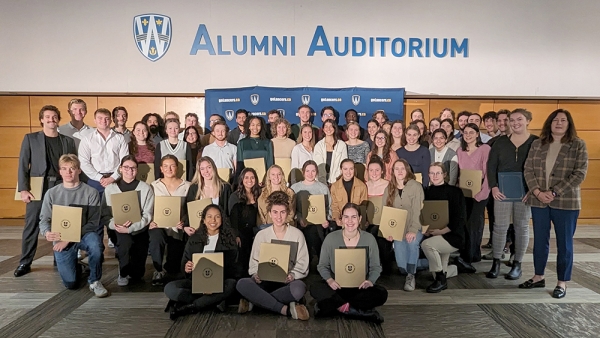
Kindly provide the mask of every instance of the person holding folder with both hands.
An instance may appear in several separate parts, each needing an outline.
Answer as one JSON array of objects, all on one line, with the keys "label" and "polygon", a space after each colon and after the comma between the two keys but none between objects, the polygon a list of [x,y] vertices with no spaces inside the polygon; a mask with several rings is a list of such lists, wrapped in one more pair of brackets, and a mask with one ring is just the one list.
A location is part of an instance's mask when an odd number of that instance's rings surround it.
[{"label": "person holding folder with both hands", "polygon": [[[225,311],[225,301],[234,293],[237,279],[242,274],[239,270],[240,265],[236,263],[236,259],[238,251],[234,233],[230,226],[226,225],[227,219],[222,209],[216,203],[205,207],[202,213],[202,220],[198,230],[191,236],[186,244],[181,264],[186,276],[185,279],[169,282],[164,289],[165,294],[170,300],[166,310],[170,312],[170,318],[174,320],[181,316],[195,313],[216,306],[221,312]],[[223,252],[223,292],[210,294],[193,294],[192,289],[193,282],[192,275],[195,267],[192,256],[196,253],[213,253]]]},{"label": "person holding folder with both hands", "polygon": [[[493,143],[487,164],[487,177],[491,193],[494,199],[494,214],[493,241],[492,245],[493,251],[493,262],[490,271],[486,274],[486,278],[497,278],[500,272],[501,259],[506,242],[507,232],[512,218],[515,234],[515,255],[510,272],[505,275],[505,279],[514,280],[518,279],[522,276],[521,263],[529,244],[529,220],[531,216],[531,207],[525,204],[525,195],[521,196],[518,200],[507,200],[508,191],[502,191],[506,189],[519,189],[524,194],[526,185],[522,174],[528,154],[532,144],[538,137],[529,133],[528,126],[532,119],[532,113],[524,109],[514,109],[508,116],[512,134],[501,136]],[[500,187],[500,180],[504,179],[508,173],[520,173],[520,181],[512,181]]]},{"label": "person holding folder with both hands", "polygon": [[[149,244],[148,226],[152,219],[154,206],[154,193],[150,185],[136,179],[138,164],[134,155],[126,155],[121,161],[119,169],[121,177],[118,181],[107,186],[102,199],[101,220],[100,224],[108,226],[113,231],[108,233],[114,236],[111,240],[116,246],[117,256],[119,263],[119,274],[116,281],[119,286],[125,286],[129,284],[129,279],[135,280],[141,280],[145,273],[145,267]],[[138,221],[129,220],[121,224],[116,224],[112,209],[114,202],[111,197],[116,194],[131,191],[138,191],[137,200],[130,203],[140,203],[141,218],[137,215]]]},{"label": "person holding folder with both hands", "polygon": [[[301,279],[308,275],[309,261],[309,255],[304,236],[301,231],[287,224],[286,219],[290,211],[290,204],[289,197],[285,192],[275,191],[267,199],[267,211],[273,221],[272,225],[258,232],[253,243],[251,257],[249,264],[249,278],[243,278],[238,281],[236,288],[242,297],[238,309],[238,313],[247,313],[255,305],[282,315],[302,320],[309,320],[309,313],[305,306],[296,302],[304,297],[306,286]],[[273,242],[271,240],[281,240],[298,243],[295,264],[289,267],[289,271],[284,283],[262,280],[258,273],[259,268],[261,244]]]},{"label": "person holding folder with both hands", "polygon": [[[317,269],[323,280],[312,285],[310,289],[311,296],[317,301],[315,305],[315,316],[329,316],[339,313],[352,318],[365,320],[379,323],[383,323],[383,318],[374,308],[381,306],[387,301],[388,291],[382,286],[375,284],[380,275],[382,270],[379,259],[378,247],[374,237],[369,233],[358,229],[361,222],[359,206],[353,203],[347,203],[342,210],[342,221],[344,225],[343,229],[329,234],[324,241]],[[354,248],[358,250],[365,248],[368,254],[368,259],[364,264],[368,267],[365,279],[357,288],[342,288],[335,278],[335,250],[341,248]]]}]

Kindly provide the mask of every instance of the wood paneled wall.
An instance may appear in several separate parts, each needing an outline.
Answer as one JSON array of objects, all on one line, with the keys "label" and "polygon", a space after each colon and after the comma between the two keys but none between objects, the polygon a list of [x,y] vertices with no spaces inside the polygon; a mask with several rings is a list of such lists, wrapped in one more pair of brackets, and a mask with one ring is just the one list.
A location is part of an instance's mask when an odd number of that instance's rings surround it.
[{"label": "wood paneled wall", "polygon": [[[580,136],[586,141],[590,158],[588,175],[582,186],[583,207],[580,216],[581,221],[588,223],[600,223],[600,208],[595,207],[600,203],[600,137],[600,101],[542,100],[446,99],[421,99],[407,98],[405,102],[406,117],[414,108],[420,108],[424,111],[426,120],[437,117],[443,108],[450,107],[456,112],[466,110],[482,114],[491,110],[525,108],[533,112],[533,119],[530,125],[531,132],[538,133],[546,117],[555,109],[562,108],[569,110],[572,114]],[[38,115],[40,108],[44,105],[51,104],[57,106],[61,111],[62,118],[61,125],[69,120],[67,105],[72,96],[0,96],[0,166],[3,178],[0,182],[0,218],[14,218],[23,217],[25,208],[22,202],[14,201],[14,196],[17,174],[18,159],[21,141],[26,133],[40,130]],[[168,111],[174,111],[184,116],[187,112],[203,112],[203,101],[195,97],[154,97],[82,96],[88,107],[88,114],[85,120],[87,124],[94,126],[93,113],[98,107],[113,108],[120,105],[129,109],[129,127],[146,113],[155,112],[161,115]]]}]

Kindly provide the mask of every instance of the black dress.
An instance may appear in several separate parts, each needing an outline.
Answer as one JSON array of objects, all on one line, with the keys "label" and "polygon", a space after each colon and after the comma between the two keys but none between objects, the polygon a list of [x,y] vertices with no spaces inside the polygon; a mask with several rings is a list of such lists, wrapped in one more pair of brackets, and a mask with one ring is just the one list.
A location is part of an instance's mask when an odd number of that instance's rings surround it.
[{"label": "black dress", "polygon": [[238,238],[239,236],[241,243],[238,254],[238,262],[244,271],[242,276],[247,276],[251,254],[252,246],[255,234],[254,230],[257,229],[258,203],[251,204],[247,204],[244,202],[238,202],[232,206],[230,218],[231,225]]}]

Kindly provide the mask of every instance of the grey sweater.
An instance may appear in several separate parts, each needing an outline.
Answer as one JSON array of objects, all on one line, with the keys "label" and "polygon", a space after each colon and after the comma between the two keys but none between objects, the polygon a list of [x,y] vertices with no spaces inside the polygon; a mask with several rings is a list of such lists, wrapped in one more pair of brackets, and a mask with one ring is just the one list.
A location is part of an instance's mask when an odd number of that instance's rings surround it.
[{"label": "grey sweater", "polygon": [[[303,183],[304,181],[295,183],[290,188],[298,195],[299,192],[304,191],[308,192],[309,195],[325,195],[325,207],[327,211],[327,217],[330,221],[331,217],[331,197],[329,189],[326,185],[316,180],[312,185],[307,185]],[[297,195],[296,202],[297,206],[297,210],[296,215],[298,216],[302,215],[301,200]]]},{"label": "grey sweater", "polygon": [[100,214],[100,198],[97,190],[82,182],[76,188],[65,188],[63,184],[58,185],[48,190],[44,197],[41,210],[39,228],[40,226],[40,235],[44,237],[47,232],[51,230],[52,209],[53,205],[69,206],[82,208],[82,218],[81,222],[82,226],[81,234],[82,238],[86,233],[95,231],[99,228]]},{"label": "grey sweater", "polygon": [[[321,276],[325,280],[332,278],[336,279],[334,275],[335,259],[335,249],[343,248],[346,247],[343,237],[342,230],[338,230],[329,234],[325,239],[322,246],[319,262],[317,268]],[[363,247],[368,248],[368,270],[366,278],[368,280],[375,284],[382,271],[377,243],[373,235],[364,231],[360,231],[360,237],[356,247]]]},{"label": "grey sweater", "polygon": [[[134,235],[143,232],[152,220],[154,207],[154,191],[146,182],[139,182],[135,190],[138,191],[138,201],[142,215],[141,221],[131,224],[129,228],[129,234]],[[101,225],[106,225],[113,230],[115,229],[115,225],[112,210],[112,205],[111,196],[122,192],[117,183],[112,183],[105,188],[101,206]]]}]

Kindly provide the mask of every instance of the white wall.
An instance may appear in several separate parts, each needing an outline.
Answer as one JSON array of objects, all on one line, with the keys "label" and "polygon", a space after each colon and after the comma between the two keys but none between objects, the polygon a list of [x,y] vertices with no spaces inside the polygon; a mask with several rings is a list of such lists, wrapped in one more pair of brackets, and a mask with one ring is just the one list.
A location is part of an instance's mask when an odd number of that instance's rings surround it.
[{"label": "white wall", "polygon": [[[541,1],[435,0],[425,1],[403,0],[344,1],[338,0],[264,0],[126,1],[64,1],[0,0],[0,92],[201,93],[206,89],[259,85],[267,86],[374,87],[405,87],[409,92],[449,95],[600,97],[600,32],[597,28],[597,18],[600,13],[600,1]],[[334,36],[378,37],[427,38],[468,38],[469,49],[468,56],[438,58],[380,57],[325,56],[322,52],[306,56],[317,25],[322,25],[332,46]],[[199,24],[205,24],[216,49],[217,35],[222,35],[227,47],[231,51],[231,36],[295,36],[295,56],[251,55],[210,55],[205,51],[189,55]],[[171,17],[173,28],[172,43],[164,57],[154,63],[145,59],[135,45],[132,29],[134,16],[147,13],[160,13]]]}]

